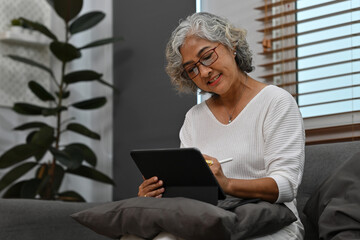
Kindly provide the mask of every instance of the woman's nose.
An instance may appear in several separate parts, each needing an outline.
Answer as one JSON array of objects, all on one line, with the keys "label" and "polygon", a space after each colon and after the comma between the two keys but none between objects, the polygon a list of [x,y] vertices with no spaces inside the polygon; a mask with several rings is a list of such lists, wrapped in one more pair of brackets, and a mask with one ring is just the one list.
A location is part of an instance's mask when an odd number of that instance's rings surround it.
[{"label": "woman's nose", "polygon": [[199,64],[198,68],[199,70],[199,74],[200,72],[201,77],[208,77],[212,71],[212,68],[207,66],[205,66],[201,64]]}]

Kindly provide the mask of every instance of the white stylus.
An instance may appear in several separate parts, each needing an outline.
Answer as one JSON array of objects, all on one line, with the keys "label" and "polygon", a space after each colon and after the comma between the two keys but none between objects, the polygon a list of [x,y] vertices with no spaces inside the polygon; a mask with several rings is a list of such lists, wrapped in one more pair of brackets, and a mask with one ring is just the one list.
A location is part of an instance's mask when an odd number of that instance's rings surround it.
[{"label": "white stylus", "polygon": [[227,158],[219,161],[220,164],[228,162],[233,160],[233,158]]}]

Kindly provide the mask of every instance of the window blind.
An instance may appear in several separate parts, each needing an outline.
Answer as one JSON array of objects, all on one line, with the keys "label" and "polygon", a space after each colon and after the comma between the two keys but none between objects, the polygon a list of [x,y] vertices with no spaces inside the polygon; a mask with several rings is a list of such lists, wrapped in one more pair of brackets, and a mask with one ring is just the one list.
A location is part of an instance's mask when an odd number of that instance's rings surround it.
[{"label": "window blind", "polygon": [[263,52],[258,54],[264,55],[265,63],[258,66],[264,68],[266,74],[260,77],[266,82],[274,84],[285,89],[291,93],[297,101],[305,123],[308,144],[355,140],[360,139],[360,6],[360,0],[268,0],[264,0],[263,5],[256,8],[263,16],[255,20],[263,22],[263,28],[258,30],[264,34],[264,40],[257,42],[263,46]]}]

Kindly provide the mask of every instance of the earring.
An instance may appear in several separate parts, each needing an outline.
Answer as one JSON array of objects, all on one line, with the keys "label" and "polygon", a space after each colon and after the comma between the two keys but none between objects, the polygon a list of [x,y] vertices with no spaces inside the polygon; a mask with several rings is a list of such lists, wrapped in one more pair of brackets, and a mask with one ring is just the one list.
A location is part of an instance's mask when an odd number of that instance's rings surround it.
[{"label": "earring", "polygon": [[235,51],[234,54],[235,55],[238,53]]}]

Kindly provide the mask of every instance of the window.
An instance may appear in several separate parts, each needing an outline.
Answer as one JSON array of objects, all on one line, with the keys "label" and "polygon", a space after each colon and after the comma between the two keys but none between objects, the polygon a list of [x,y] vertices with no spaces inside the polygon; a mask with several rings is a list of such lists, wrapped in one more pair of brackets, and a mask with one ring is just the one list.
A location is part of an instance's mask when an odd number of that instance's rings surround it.
[{"label": "window", "polygon": [[298,0],[265,0],[263,6],[256,8],[264,13],[264,17],[257,20],[264,22],[264,28],[260,30],[265,34],[262,42],[264,50],[262,54],[266,57],[267,62],[261,66],[267,69],[268,74],[261,77],[266,81],[273,83],[288,90],[297,99],[307,130],[307,143],[317,143],[352,140],[359,138],[360,114],[360,0]]},{"label": "window", "polygon": [[[299,96],[298,100],[303,116],[308,117],[355,111],[360,111],[360,36],[355,34],[360,32],[360,11],[352,11],[353,8],[360,7],[360,1],[343,1],[303,11],[297,12],[297,20],[304,23],[297,24],[297,44],[307,46],[297,48],[298,64],[298,69],[310,69],[298,72],[298,88]],[[314,1],[303,1],[297,1],[297,9],[300,10],[308,8],[314,5]],[[324,16],[329,16],[319,18],[319,12]],[[329,1],[316,1],[317,4]],[[313,80],[315,76],[321,80]],[[315,20],[305,21],[309,19]]]}]

